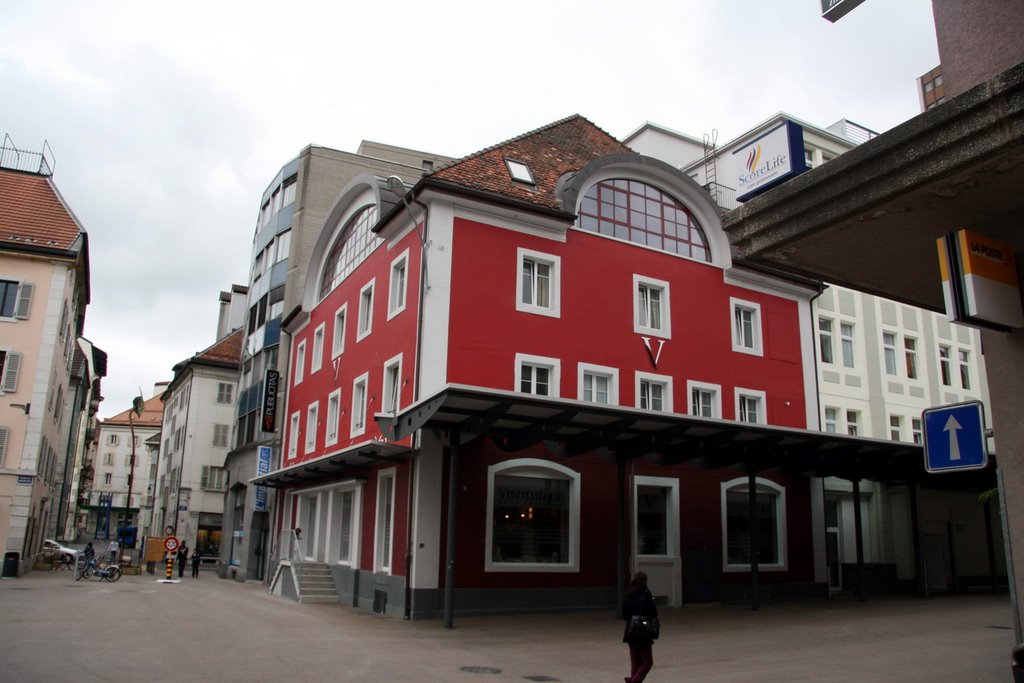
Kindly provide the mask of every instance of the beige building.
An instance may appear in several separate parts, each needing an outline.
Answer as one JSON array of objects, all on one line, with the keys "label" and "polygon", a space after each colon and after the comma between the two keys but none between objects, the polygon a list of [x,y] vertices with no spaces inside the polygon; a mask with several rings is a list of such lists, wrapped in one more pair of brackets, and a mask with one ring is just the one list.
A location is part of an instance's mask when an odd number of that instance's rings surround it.
[{"label": "beige building", "polygon": [[74,361],[89,299],[88,236],[53,182],[48,157],[5,146],[0,152],[0,545],[4,552],[4,575],[17,575],[29,570],[45,539],[56,535],[68,460],[81,445],[75,437],[82,404],[72,386]]}]

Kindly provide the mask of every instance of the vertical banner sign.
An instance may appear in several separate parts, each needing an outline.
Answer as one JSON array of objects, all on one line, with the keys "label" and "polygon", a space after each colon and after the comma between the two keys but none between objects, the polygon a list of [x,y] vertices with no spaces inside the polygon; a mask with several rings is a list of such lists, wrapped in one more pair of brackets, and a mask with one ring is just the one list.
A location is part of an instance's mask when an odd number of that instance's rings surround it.
[{"label": "vertical banner sign", "polygon": [[271,369],[267,369],[265,375],[263,405],[262,408],[262,431],[267,432],[275,432],[276,416],[276,404],[279,375],[278,371]]},{"label": "vertical banner sign", "polygon": [[[261,446],[258,450],[257,477],[268,474],[270,470],[271,454],[271,447],[265,446]],[[255,500],[254,509],[258,511],[262,511],[267,509],[267,491],[265,486],[257,485],[255,488]]]}]

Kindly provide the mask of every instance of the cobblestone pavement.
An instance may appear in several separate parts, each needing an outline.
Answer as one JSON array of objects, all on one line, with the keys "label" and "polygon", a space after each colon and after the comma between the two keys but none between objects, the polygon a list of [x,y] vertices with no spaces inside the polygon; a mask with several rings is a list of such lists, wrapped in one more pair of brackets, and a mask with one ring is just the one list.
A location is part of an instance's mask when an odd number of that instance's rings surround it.
[{"label": "cobblestone pavement", "polygon": [[[0,681],[343,681],[500,683],[510,681],[619,682],[628,671],[628,652],[621,642],[622,624],[608,612],[456,618],[455,629],[445,630],[440,621],[406,621],[340,605],[302,605],[269,595],[263,585],[222,580],[209,571],[174,584],[158,583],[159,575],[126,575],[118,582],[74,581],[70,572],[32,572],[20,578],[0,580]],[[647,681],[1011,681],[1012,618],[1007,595],[977,594],[926,599],[874,599],[862,604],[845,597],[828,601],[766,605],[757,613],[741,607],[706,604],[662,610],[662,637],[654,647],[655,667]]]}]

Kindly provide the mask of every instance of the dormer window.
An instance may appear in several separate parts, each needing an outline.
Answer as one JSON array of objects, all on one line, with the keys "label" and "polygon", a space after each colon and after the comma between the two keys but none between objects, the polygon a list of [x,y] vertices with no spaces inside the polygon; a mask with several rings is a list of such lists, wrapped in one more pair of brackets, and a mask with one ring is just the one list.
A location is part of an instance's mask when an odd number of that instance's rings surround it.
[{"label": "dormer window", "polygon": [[523,163],[509,159],[504,159],[511,178],[515,181],[531,185],[536,184],[529,166]]}]

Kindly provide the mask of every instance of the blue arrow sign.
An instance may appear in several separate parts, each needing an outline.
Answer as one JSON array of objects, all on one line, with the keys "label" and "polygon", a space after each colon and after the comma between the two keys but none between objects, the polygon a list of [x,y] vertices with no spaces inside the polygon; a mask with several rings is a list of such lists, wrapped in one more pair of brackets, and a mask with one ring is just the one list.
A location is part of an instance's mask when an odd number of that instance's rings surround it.
[{"label": "blue arrow sign", "polygon": [[931,473],[985,468],[988,464],[987,449],[984,424],[984,410],[982,402],[971,402],[926,409],[923,413],[925,467]]}]

